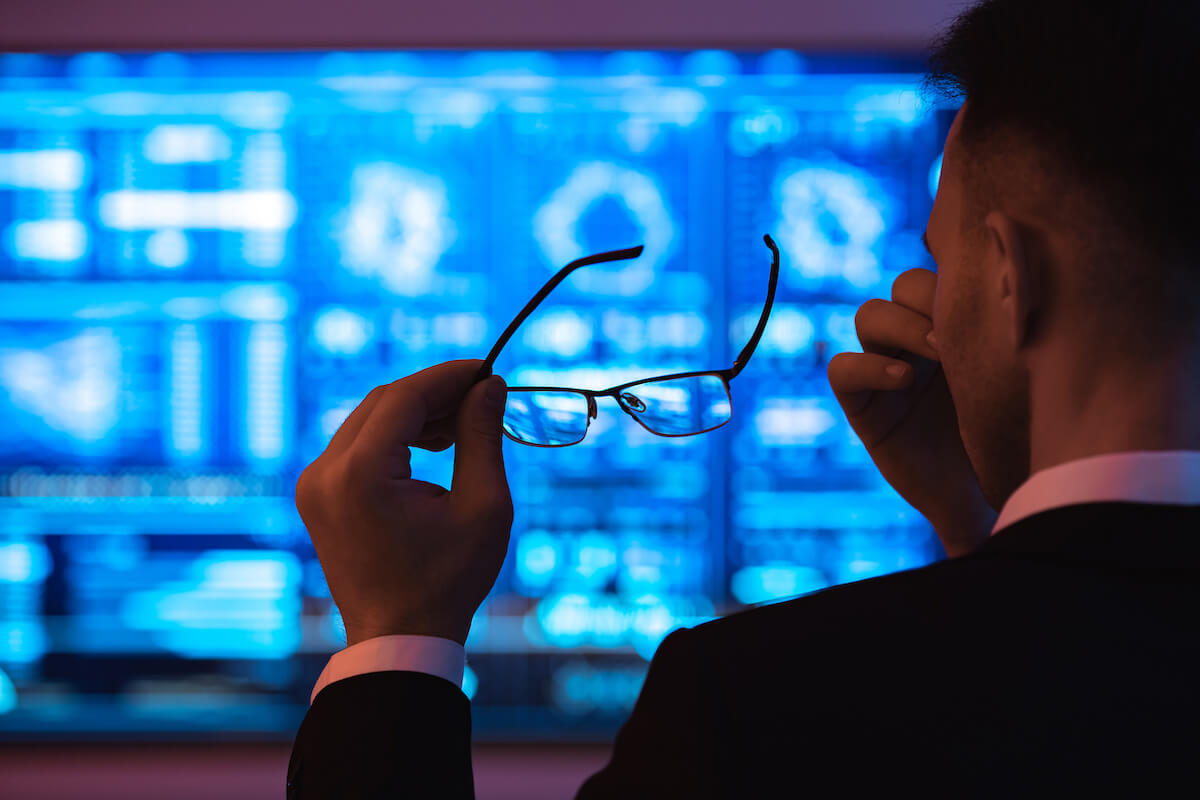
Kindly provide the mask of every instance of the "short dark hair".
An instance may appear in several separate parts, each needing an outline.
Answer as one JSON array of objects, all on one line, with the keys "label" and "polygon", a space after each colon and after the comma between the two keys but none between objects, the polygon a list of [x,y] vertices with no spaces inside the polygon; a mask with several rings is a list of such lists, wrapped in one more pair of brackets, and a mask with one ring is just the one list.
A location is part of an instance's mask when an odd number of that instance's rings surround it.
[{"label": "short dark hair", "polygon": [[[1034,160],[1048,172],[1046,185],[1078,199],[1066,207],[1093,209],[1084,226],[1084,239],[1103,249],[1104,261],[1130,263],[1120,256],[1135,255],[1144,282],[1200,288],[1200,1],[1190,0],[985,0],[959,14],[931,46],[925,88],[945,97],[967,99],[959,126],[959,139],[971,173],[988,182],[987,169],[980,166],[1016,141],[1036,150]],[[1200,321],[1200,297],[1164,299],[1185,320]],[[990,174],[994,186],[963,188],[1000,193],[1025,189],[1001,170]]]}]

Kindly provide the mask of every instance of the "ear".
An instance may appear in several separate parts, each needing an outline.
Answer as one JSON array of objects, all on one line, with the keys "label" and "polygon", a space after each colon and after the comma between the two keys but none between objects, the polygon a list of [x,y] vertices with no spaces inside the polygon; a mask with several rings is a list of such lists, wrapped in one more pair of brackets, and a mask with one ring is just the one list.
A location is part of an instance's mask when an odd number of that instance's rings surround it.
[{"label": "ear", "polygon": [[989,256],[996,261],[997,270],[993,273],[998,280],[998,294],[1013,349],[1025,348],[1036,333],[1037,314],[1044,301],[1044,276],[1042,272],[1044,261],[1030,230],[1001,211],[988,212],[984,221],[992,250]]}]

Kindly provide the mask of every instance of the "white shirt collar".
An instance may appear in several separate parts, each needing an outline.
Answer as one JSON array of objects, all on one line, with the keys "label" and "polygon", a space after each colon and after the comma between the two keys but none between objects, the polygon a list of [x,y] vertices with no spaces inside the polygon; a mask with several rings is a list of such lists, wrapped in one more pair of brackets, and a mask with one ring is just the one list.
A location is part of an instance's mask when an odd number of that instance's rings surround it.
[{"label": "white shirt collar", "polygon": [[1200,451],[1173,450],[1169,451],[1134,451],[1096,455],[1053,466],[1033,474],[1012,494],[1001,511],[991,532],[994,533],[1031,515],[1062,506],[1111,501],[1188,505],[1200,505]]}]

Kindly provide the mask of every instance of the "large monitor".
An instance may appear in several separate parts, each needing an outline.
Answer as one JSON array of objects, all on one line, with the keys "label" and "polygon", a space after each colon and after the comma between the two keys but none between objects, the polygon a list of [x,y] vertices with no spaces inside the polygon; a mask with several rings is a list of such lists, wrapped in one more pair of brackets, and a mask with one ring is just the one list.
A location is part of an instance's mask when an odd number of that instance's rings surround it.
[{"label": "large monitor", "polygon": [[[603,388],[645,376],[731,366],[765,300],[770,261],[761,235],[771,233],[783,253],[775,309],[753,360],[732,385],[733,421],[704,436],[657,438],[612,406],[602,408],[583,443],[555,450],[504,443],[516,514],[507,562],[470,632],[466,681],[477,739],[608,738],[630,710],[656,646],[671,629],[849,581],[924,564],[940,555],[930,526],[883,481],[831,396],[825,368],[834,353],[857,349],[854,312],[909,267],[934,268],[921,246],[950,112],[923,103],[915,59],[711,51],[152,53],[7,54],[0,61],[0,737],[292,736],[325,658],[344,644],[339,617],[292,501],[295,478],[370,388],[449,359],[483,358],[501,329],[555,270],[586,253],[645,244],[640,259],[578,270],[529,319],[495,365],[510,384]],[[449,486],[453,454],[413,450],[413,476]]]}]

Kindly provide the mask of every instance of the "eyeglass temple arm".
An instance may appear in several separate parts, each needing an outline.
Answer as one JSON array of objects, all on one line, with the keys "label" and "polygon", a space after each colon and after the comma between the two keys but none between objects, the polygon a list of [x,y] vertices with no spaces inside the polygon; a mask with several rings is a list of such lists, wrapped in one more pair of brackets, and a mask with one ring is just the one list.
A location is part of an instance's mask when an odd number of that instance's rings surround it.
[{"label": "eyeglass temple arm", "polygon": [[636,258],[642,254],[644,247],[640,245],[635,247],[590,255],[571,262],[554,275],[534,296],[508,326],[492,348],[476,376],[476,383],[490,376],[493,363],[507,342],[523,322],[552,291],[561,282],[576,269],[595,264]]},{"label": "eyeglass temple arm", "polygon": [[749,341],[741,351],[728,375],[728,380],[736,377],[749,361],[763,333],[772,309],[779,272],[779,251],[773,239],[768,235],[764,235],[764,241],[773,254],[767,299],[754,332]]}]

